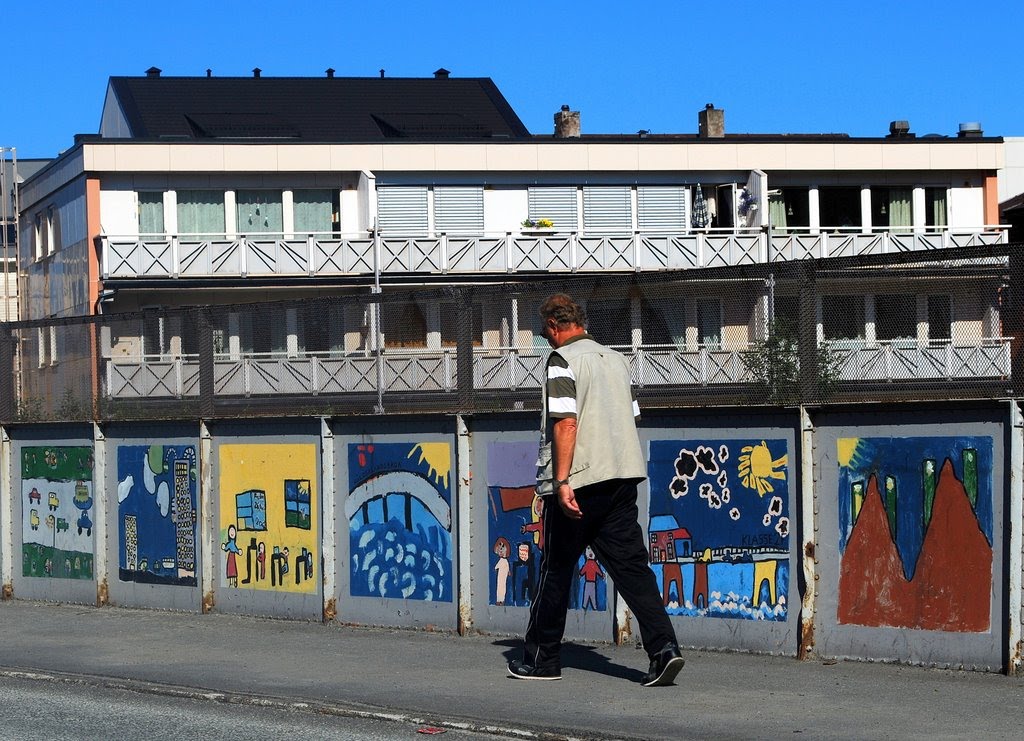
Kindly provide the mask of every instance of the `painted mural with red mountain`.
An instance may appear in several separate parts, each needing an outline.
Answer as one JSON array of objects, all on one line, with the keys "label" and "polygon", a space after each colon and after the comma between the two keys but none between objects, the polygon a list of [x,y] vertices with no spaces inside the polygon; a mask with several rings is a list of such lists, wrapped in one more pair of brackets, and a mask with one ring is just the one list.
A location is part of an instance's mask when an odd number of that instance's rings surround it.
[{"label": "painted mural with red mountain", "polygon": [[[984,466],[978,469],[978,447],[964,447],[962,475],[958,478],[952,458],[944,457],[940,472],[934,476],[936,458],[925,455],[915,459],[924,464],[892,474],[884,466],[884,460],[866,453],[859,460],[852,454],[847,462],[847,476],[840,479],[841,496],[856,492],[847,513],[852,522],[841,558],[839,586],[838,622],[844,624],[965,632],[986,632],[991,624],[992,561],[990,476]],[[858,478],[858,468],[868,482]]]}]

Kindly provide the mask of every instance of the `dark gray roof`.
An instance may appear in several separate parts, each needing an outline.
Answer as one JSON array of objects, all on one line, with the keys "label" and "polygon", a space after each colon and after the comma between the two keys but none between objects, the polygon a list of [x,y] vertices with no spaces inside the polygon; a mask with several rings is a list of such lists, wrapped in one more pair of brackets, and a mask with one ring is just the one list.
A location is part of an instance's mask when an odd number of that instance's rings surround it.
[{"label": "dark gray roof", "polygon": [[143,77],[111,77],[110,83],[135,139],[217,139],[298,140],[308,142],[351,142],[395,139],[438,140],[530,137],[529,132],[490,78],[419,78],[166,77],[151,75]]}]

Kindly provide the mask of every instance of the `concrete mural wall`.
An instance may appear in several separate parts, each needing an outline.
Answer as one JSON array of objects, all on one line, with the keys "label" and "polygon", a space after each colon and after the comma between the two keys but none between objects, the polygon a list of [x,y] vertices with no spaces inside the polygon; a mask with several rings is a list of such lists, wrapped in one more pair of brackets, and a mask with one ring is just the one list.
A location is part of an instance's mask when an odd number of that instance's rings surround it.
[{"label": "concrete mural wall", "polygon": [[[1,555],[6,588],[19,598],[230,612],[404,627],[429,627],[520,634],[525,630],[543,556],[542,501],[535,497],[536,419],[525,414],[473,418],[271,421],[240,424],[94,427],[28,426],[5,430],[3,511],[10,535]],[[849,410],[702,413],[699,417],[650,412],[642,419],[641,440],[647,455],[648,480],[640,487],[640,518],[665,606],[686,646],[901,661],[997,671],[1010,667],[1021,631],[1021,544],[1009,521],[1021,513],[1021,489],[1012,487],[1010,450],[1024,450],[1013,407],[992,405],[957,409],[890,410],[886,415]],[[568,639],[614,640],[627,617],[603,565],[587,551],[577,565],[566,628]]]}]

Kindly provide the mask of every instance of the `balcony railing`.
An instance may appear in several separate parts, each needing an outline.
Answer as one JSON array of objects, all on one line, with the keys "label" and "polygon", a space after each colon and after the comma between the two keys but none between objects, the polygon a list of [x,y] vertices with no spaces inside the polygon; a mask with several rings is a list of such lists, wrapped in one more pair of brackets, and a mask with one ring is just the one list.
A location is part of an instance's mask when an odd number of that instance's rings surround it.
[{"label": "balcony railing", "polygon": [[[281,354],[251,353],[233,357],[218,354],[214,359],[214,396],[233,397],[306,394],[312,396],[361,392],[454,392],[458,387],[456,348],[431,349],[388,349],[382,352]],[[961,381],[969,379],[1004,379],[1010,376],[1010,338],[992,338],[973,345],[943,341],[919,342],[904,340],[870,343],[843,340],[826,342],[836,362],[840,381]],[[723,348],[715,345],[691,348],[668,345],[617,347],[630,361],[633,382],[637,387],[682,386],[724,386],[748,383],[753,380],[742,359],[749,346]],[[198,397],[199,393],[199,357],[195,355],[105,358],[105,395],[113,399]],[[490,391],[540,389],[547,352],[541,348],[474,348],[473,361],[473,388]]]},{"label": "balcony railing", "polygon": [[349,235],[323,233],[300,235],[270,234],[223,236],[171,234],[102,237],[102,272],[104,280],[148,278],[181,279],[218,277],[379,276],[391,274],[510,274],[541,271],[552,272],[625,271],[732,266],[817,258],[883,254],[1007,243],[1006,226],[986,226],[974,228],[931,228],[901,231],[848,229],[790,230],[768,234],[765,230],[712,230],[674,234],[638,232],[619,234],[542,231],[508,232],[470,236],[448,234],[397,236],[364,233]]}]

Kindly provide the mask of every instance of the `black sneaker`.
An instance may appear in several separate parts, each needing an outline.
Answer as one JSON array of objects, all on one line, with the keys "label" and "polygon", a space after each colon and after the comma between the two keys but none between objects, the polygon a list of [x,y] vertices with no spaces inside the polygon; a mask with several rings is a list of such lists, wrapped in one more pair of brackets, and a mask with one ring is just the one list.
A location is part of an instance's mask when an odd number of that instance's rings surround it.
[{"label": "black sneaker", "polygon": [[643,686],[650,687],[671,685],[679,672],[685,664],[678,647],[674,643],[670,643],[651,660],[649,672],[644,676]]},{"label": "black sneaker", "polygon": [[516,679],[531,680],[559,680],[562,678],[560,668],[556,667],[537,667],[520,660],[512,660],[508,665],[508,672],[511,677]]}]

